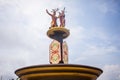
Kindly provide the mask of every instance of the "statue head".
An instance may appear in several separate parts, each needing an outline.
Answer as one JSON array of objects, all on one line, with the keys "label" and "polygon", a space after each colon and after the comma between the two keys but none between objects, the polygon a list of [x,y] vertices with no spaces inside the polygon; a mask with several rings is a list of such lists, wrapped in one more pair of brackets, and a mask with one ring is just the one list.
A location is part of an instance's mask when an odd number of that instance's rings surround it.
[{"label": "statue head", "polygon": [[56,12],[60,9],[56,8],[58,9],[52,9],[53,15],[56,15]]}]

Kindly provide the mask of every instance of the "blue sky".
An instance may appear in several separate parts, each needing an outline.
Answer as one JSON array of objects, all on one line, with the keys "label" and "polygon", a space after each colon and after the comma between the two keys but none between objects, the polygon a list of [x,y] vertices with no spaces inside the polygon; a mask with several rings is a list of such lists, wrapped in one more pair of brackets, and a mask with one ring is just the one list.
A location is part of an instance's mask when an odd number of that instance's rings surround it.
[{"label": "blue sky", "polygon": [[47,37],[46,33],[49,28],[51,19],[50,17],[45,11],[47,8],[50,12],[52,10],[50,9],[58,8],[62,9],[66,6],[66,26],[70,31],[70,36],[64,41],[67,41],[69,49],[69,63],[72,64],[76,64],[94,66],[102,69],[105,72],[97,79],[100,80],[120,80],[120,36],[119,38],[120,32],[120,1],[118,0],[64,0],[0,0],[0,66],[0,75],[4,78],[9,77],[7,78],[17,77],[14,73],[15,70],[19,68],[34,65],[45,64],[49,64],[49,44],[50,44],[52,40],[51,39]]}]

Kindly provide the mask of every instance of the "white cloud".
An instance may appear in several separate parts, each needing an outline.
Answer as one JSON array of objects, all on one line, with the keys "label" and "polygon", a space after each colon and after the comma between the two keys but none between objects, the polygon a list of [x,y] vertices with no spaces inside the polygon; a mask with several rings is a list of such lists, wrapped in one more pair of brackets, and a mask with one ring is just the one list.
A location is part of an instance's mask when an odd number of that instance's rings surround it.
[{"label": "white cloud", "polygon": [[[85,34],[83,34],[85,31],[83,27],[82,26],[78,26],[77,28],[77,26],[74,28],[75,27],[71,27],[67,28],[70,30],[70,36],[68,37],[68,41],[72,41],[69,43],[73,45],[76,44],[81,41],[85,38],[87,37],[83,35]],[[74,41],[71,40],[75,39],[74,40]]]},{"label": "white cloud", "polygon": [[104,80],[102,79],[107,80],[120,80],[120,76],[119,78],[120,74],[120,65],[105,65],[103,68],[103,73],[99,78],[98,80]]},{"label": "white cloud", "polygon": [[[120,50],[115,46],[103,46],[105,45],[101,46],[89,45],[86,50],[86,51],[81,54],[85,54],[89,55],[93,56],[98,55],[96,56],[100,55],[104,55],[113,53],[117,53],[120,52]],[[89,54],[89,53],[90,53],[91,54]]]},{"label": "white cloud", "polygon": [[[80,64],[78,63],[91,64],[97,66],[104,64],[104,59],[105,61],[107,57],[107,61],[105,62],[110,62],[110,60],[112,64],[113,63],[115,62],[111,60],[109,55],[115,55],[119,53],[120,53],[119,47],[113,44],[113,40],[112,40],[110,35],[103,29],[101,27],[99,28],[100,27],[95,28],[91,27],[93,28],[86,29],[84,26],[80,26],[75,28],[70,28],[70,30],[71,34],[67,41],[69,46],[69,51],[70,63],[75,63]],[[96,60],[96,61],[94,60],[95,58]],[[100,62],[95,62],[98,61]],[[117,60],[116,58],[115,60]]]},{"label": "white cloud", "polygon": [[117,13],[118,12],[117,9],[116,5],[118,5],[116,3],[118,2],[113,0],[108,1],[102,0],[100,1],[96,1],[95,4],[97,5],[95,5],[98,10],[102,13],[104,14],[113,13]]},{"label": "white cloud", "polygon": [[14,71],[18,68],[26,66],[41,64],[45,64],[49,63],[48,59],[49,51],[48,47],[49,48],[50,40],[47,36],[46,33],[49,28],[51,19],[49,15],[45,12],[45,9],[49,9],[50,10],[53,8],[57,8],[59,4],[59,8],[60,6],[61,8],[64,3],[63,1],[53,1],[56,3],[50,2],[52,1],[36,0],[23,0],[25,1],[19,0],[11,0],[13,1],[5,0],[0,0],[0,26],[0,65],[2,65],[0,68],[0,74],[8,75],[10,74],[14,76]]}]

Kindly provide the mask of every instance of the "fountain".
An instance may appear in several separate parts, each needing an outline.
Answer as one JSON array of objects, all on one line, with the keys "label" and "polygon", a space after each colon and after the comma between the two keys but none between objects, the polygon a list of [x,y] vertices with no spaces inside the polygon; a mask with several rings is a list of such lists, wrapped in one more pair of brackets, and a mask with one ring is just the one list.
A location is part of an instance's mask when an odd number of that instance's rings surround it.
[{"label": "fountain", "polygon": [[[62,41],[70,35],[69,29],[65,28],[65,7],[60,13],[59,11],[59,15],[60,16],[56,17],[56,12],[60,9],[54,9],[52,10],[53,14],[49,13],[49,12],[47,9],[46,12],[52,17],[51,26],[47,32],[47,36],[53,40],[50,45],[49,56],[49,60],[50,64],[42,65],[31,66],[22,68],[15,71],[15,74],[22,80],[96,80],[100,75],[103,71],[101,69],[94,67],[84,65],[68,64],[68,47],[66,42],[64,41]],[[60,22],[60,24],[58,27],[56,19],[59,18]]]}]

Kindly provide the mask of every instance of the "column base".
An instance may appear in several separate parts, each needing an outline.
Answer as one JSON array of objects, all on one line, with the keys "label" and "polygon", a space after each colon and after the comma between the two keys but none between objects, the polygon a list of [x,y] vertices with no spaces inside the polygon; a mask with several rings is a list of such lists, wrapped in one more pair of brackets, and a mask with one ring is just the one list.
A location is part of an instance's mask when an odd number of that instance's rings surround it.
[{"label": "column base", "polygon": [[16,75],[22,80],[96,80],[100,75],[103,71],[101,69],[89,66],[82,65],[68,64],[47,64],[49,65],[44,65],[32,66],[19,69],[15,71]]}]

